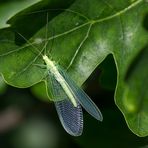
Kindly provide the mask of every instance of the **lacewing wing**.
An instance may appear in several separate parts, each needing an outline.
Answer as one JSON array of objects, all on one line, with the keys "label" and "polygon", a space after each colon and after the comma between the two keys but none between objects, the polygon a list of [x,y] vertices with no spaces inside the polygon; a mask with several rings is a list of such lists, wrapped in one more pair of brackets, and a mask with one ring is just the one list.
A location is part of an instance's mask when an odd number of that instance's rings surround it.
[{"label": "lacewing wing", "polygon": [[83,114],[82,109],[80,104],[78,103],[77,107],[74,107],[72,103],[68,100],[65,100],[61,101],[55,102],[56,109],[60,120],[62,125],[66,131],[68,133],[73,136],[80,136],[82,134],[83,130]]},{"label": "lacewing wing", "polygon": [[83,130],[83,114],[81,106],[91,115],[96,119],[100,121],[104,120],[103,119],[101,112],[95,104],[81,88],[77,86],[74,82],[69,76],[61,67],[57,66],[56,68],[64,80],[63,83],[66,83],[67,88],[69,89],[71,93],[74,97],[77,103],[77,104],[76,108],[72,103],[68,97],[68,96],[62,87],[60,83],[56,78],[55,74],[50,72],[50,69],[49,72],[49,76],[47,77],[47,81],[51,88],[52,95],[58,115],[62,125],[64,128],[70,135],[75,136],[79,136],[82,134]]}]

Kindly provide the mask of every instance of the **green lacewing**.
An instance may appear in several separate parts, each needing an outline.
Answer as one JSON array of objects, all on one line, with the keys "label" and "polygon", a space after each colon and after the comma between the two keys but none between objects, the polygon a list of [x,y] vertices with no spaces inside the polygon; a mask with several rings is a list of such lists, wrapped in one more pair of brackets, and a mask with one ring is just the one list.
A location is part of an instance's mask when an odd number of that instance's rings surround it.
[{"label": "green lacewing", "polygon": [[[46,51],[46,47],[47,43],[45,43],[45,45],[41,51],[40,51],[34,47],[30,41],[27,41],[27,39],[19,33],[18,33],[21,37],[40,53],[45,64],[45,66],[48,72],[47,77],[48,82],[50,83],[52,95],[52,99],[54,102],[58,115],[62,125],[66,131],[68,133],[73,136],[79,136],[82,134],[83,130],[83,114],[82,107],[91,115],[96,119],[102,122],[103,118],[103,117],[99,109],[95,104],[83,90],[79,87],[76,84],[70,77],[66,71],[59,65],[54,61],[49,58],[45,53],[43,56],[42,52],[45,48]],[[47,25],[46,27],[46,40],[47,38]],[[48,15],[47,17],[47,23],[48,21]]]},{"label": "green lacewing", "polygon": [[60,66],[56,65],[54,61],[51,61],[45,54],[43,57],[44,62],[45,61],[48,71],[48,73],[52,88],[52,92],[53,96],[55,99],[53,100],[62,100],[60,101],[55,101],[56,110],[57,110],[59,118],[64,128],[70,135],[77,136],[81,135],[83,130],[83,114],[81,106],[91,115],[98,120],[101,121],[103,120],[102,114],[98,108],[94,103],[81,88],[77,86],[74,82],[65,71]]}]

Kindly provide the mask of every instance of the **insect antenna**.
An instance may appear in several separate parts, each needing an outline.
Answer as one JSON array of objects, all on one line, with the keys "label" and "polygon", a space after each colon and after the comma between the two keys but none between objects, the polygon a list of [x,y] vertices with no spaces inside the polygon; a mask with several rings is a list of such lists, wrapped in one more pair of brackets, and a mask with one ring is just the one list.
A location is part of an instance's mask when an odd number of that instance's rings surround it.
[{"label": "insect antenna", "polygon": [[[49,25],[48,21],[49,23],[49,15],[47,11],[47,15],[46,20],[47,20],[46,27],[45,40],[46,41],[47,41],[45,44],[45,48],[44,55],[46,55],[50,56],[51,54],[50,53],[52,52],[52,48],[54,44],[54,37],[52,40],[50,50],[49,48],[47,52],[47,46],[49,42],[48,34],[49,30],[48,29]],[[54,32],[53,27],[51,27],[52,29],[51,28],[52,34],[52,38],[54,36]]]},{"label": "insect antenna", "polygon": [[48,38],[48,20],[49,22],[48,17],[48,13],[47,11],[46,22],[45,35],[45,43],[44,47],[45,46],[44,54],[45,56],[47,52]]},{"label": "insect antenna", "polygon": [[[51,43],[51,47],[49,51],[48,50],[48,55],[50,55],[50,53],[51,53],[53,49],[54,41],[55,41],[54,38],[53,38]],[[54,36],[55,32],[55,30],[52,26],[52,38]]]},{"label": "insect antenna", "polygon": [[31,43],[30,41],[26,39],[23,35],[15,30],[15,32],[27,42],[37,53],[38,55],[42,55],[43,57],[43,54],[42,53],[45,47],[44,45],[42,49],[41,50],[41,51],[34,45],[36,42]]}]

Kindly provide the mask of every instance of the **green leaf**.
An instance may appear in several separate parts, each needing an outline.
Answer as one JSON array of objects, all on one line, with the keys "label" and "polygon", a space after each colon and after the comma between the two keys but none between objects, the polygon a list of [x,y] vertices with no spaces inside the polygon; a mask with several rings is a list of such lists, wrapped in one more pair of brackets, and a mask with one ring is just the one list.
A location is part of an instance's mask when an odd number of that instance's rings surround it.
[{"label": "green leaf", "polygon": [[1,19],[0,24],[0,28],[4,28],[9,26],[9,24],[7,24],[7,21],[14,15],[20,11],[30,6],[31,5],[32,5],[37,2],[41,0],[26,0],[28,1],[24,0],[20,0],[22,1],[18,0],[14,1],[14,0],[12,1],[4,2],[0,2],[0,21]]},{"label": "green leaf", "polygon": [[31,91],[36,97],[42,101],[48,102],[47,101],[49,102],[49,99],[46,92],[46,88],[44,82],[41,82],[31,87]]},{"label": "green leaf", "polygon": [[5,93],[7,88],[7,85],[4,81],[1,75],[0,77],[0,95]]},{"label": "green leaf", "polygon": [[148,47],[144,48],[146,49],[143,49],[136,59],[134,60],[132,64],[129,68],[129,72],[128,70],[127,75],[125,78],[125,83],[123,84],[120,79],[118,83],[119,83],[120,87],[117,87],[116,94],[116,102],[119,106],[122,112],[123,112],[126,119],[129,127],[132,128],[133,132],[138,135],[141,136],[147,136],[148,132],[147,126],[148,124],[148,106],[147,108],[148,102],[148,90],[147,92],[148,86],[148,78],[147,80],[148,73],[148,69],[146,66],[148,62]]},{"label": "green leaf", "polygon": [[[88,0],[75,0],[70,6],[63,2],[62,9],[55,9],[55,5],[52,10],[40,11],[32,13],[28,13],[23,15],[18,15],[12,20],[19,20],[19,26],[13,22],[13,29],[15,29],[15,33],[10,29],[1,30],[0,35],[0,70],[8,84],[18,87],[28,87],[46,79],[46,73],[48,72],[35,64],[44,64],[42,57],[38,51],[43,49],[48,40],[47,49],[47,55],[59,64],[64,67],[75,82],[81,86],[94,70],[109,54],[113,55],[116,64],[117,72],[117,81],[115,97],[116,104],[123,113],[129,127],[134,133],[140,136],[144,136],[148,135],[148,112],[146,106],[148,106],[147,98],[148,98],[146,81],[144,81],[147,73],[146,66],[146,58],[148,58],[147,54],[144,54],[140,61],[136,61],[134,70],[130,68],[131,65],[135,59],[144,49],[144,53],[147,53],[146,46],[148,42],[148,34],[143,24],[146,13],[148,13],[148,5],[147,1],[141,0],[134,1],[126,0],[117,1],[115,0],[108,1]],[[33,20],[40,20],[43,12],[45,21],[44,28]],[[27,42],[18,32],[20,33],[28,39],[33,35],[31,39]],[[29,25],[23,25],[24,23],[30,21]],[[32,32],[28,29],[35,27]],[[48,39],[45,37],[47,32]],[[48,8],[52,8],[50,4]],[[67,8],[64,12],[63,8]],[[49,19],[47,19],[47,11]],[[35,15],[39,17],[31,17]],[[109,75],[113,75],[111,71]],[[48,25],[46,20],[49,20]],[[28,18],[27,21],[24,18]]]}]

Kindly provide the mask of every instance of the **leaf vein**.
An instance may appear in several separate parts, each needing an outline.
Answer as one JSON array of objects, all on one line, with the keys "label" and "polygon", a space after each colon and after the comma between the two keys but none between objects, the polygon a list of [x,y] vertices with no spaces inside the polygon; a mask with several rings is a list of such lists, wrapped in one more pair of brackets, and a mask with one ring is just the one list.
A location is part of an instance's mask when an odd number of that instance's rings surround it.
[{"label": "leaf vein", "polygon": [[73,57],[70,62],[67,68],[67,70],[70,68],[76,58],[76,57],[78,54],[81,48],[89,36],[90,31],[93,24],[94,23],[91,23],[88,28],[87,32],[84,38],[80,43],[77,49],[76,48],[76,52],[75,52]]}]

